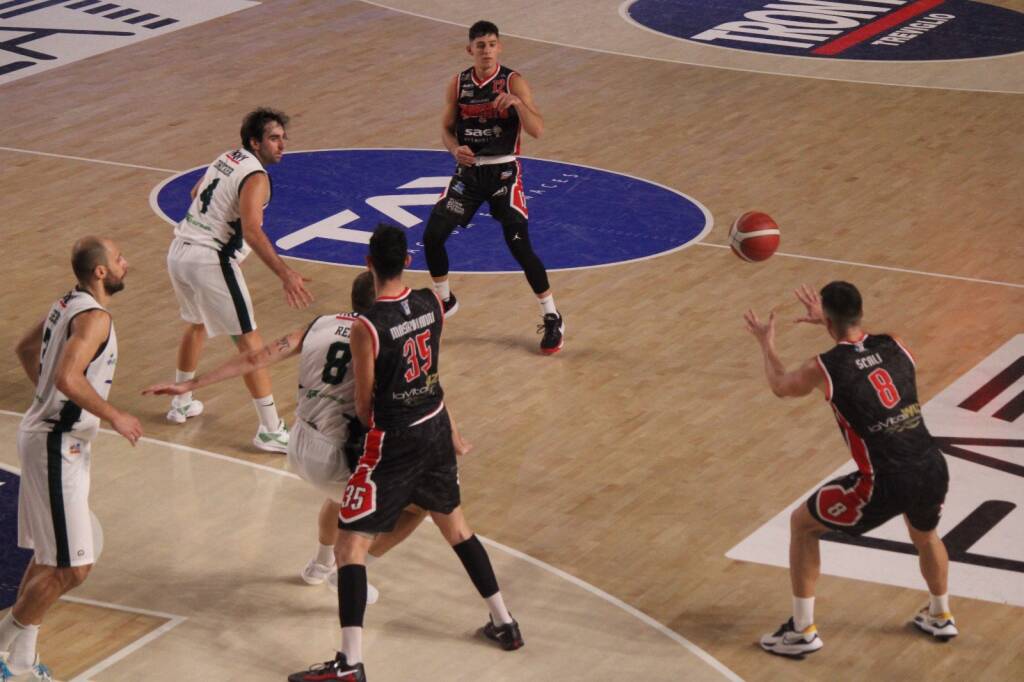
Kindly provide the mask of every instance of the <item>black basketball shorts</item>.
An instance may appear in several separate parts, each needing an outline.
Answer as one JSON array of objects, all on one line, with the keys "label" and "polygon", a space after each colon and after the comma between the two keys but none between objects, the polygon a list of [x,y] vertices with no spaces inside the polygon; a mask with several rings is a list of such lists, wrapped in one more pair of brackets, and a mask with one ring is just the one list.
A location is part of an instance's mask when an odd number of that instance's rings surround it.
[{"label": "black basketball shorts", "polygon": [[919,531],[930,531],[937,527],[948,488],[948,469],[943,455],[937,454],[920,467],[911,470],[867,476],[858,471],[831,480],[809,497],[806,504],[813,517],[830,529],[853,535],[859,535],[878,527],[899,514],[906,514],[912,526]]},{"label": "black basketball shorts", "polygon": [[460,495],[457,460],[452,440],[451,425],[446,409],[424,423],[413,426],[386,430],[372,429],[366,435],[363,453],[346,487],[339,516],[339,529],[372,534],[392,531],[404,507],[412,503],[428,511],[450,514],[460,503]]},{"label": "black basketball shorts", "polygon": [[489,202],[491,215],[502,224],[525,222],[529,217],[523,187],[519,161],[507,163],[472,166],[458,166],[449,184],[432,211],[452,223],[462,226],[468,224],[482,203]]}]

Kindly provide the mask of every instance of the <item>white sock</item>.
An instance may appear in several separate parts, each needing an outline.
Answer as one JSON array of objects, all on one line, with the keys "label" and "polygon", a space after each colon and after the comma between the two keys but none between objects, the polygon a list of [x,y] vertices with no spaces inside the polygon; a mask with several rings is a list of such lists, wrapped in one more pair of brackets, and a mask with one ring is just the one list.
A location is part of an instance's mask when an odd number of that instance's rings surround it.
[{"label": "white sock", "polygon": [[949,597],[948,593],[941,595],[930,595],[929,612],[931,616],[938,616],[944,613],[950,613],[949,602]]},{"label": "white sock", "polygon": [[318,549],[316,559],[317,563],[326,566],[331,566],[335,565],[334,546],[333,545],[318,544]]},{"label": "white sock", "polygon": [[557,311],[552,294],[550,294],[545,297],[537,300],[540,306],[543,314],[557,314]]},{"label": "white sock", "polygon": [[258,413],[261,424],[268,430],[273,431],[277,430],[281,423],[272,394],[266,396],[253,399],[253,403]]},{"label": "white sock", "polygon": [[[175,407],[187,406],[192,400],[192,392],[187,392],[174,397],[171,404]],[[191,380],[195,377],[195,372],[185,372],[180,370],[176,370],[175,377],[175,382],[180,383]]]},{"label": "white sock", "polygon": [[13,609],[11,609],[0,622],[0,651],[9,651],[11,643],[23,632],[25,628],[13,618]]},{"label": "white sock", "polygon": [[342,642],[341,651],[345,656],[348,663],[353,665],[362,662],[362,639],[363,627],[343,627],[341,636]]},{"label": "white sock", "polygon": [[449,280],[446,279],[441,282],[434,281],[433,286],[435,291],[442,300],[448,300],[450,297],[450,289]]},{"label": "white sock", "polygon": [[797,631],[801,631],[814,624],[814,597],[806,598],[800,598],[795,596],[792,598],[794,626]]},{"label": "white sock", "polygon": [[492,622],[498,625],[511,623],[513,619],[510,615],[506,607],[500,591],[485,599],[490,610]]},{"label": "white sock", "polygon": [[10,656],[8,664],[13,674],[19,675],[29,671],[35,663],[36,653],[36,645],[39,629],[39,625],[28,625],[23,627],[18,636],[11,645]]}]

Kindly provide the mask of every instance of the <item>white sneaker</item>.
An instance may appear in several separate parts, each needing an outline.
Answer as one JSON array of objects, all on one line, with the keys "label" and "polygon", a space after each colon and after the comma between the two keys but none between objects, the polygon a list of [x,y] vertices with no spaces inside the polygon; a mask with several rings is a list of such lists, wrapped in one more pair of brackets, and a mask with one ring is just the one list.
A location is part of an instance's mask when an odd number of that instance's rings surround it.
[{"label": "white sneaker", "polygon": [[179,406],[172,402],[172,406],[165,418],[172,423],[185,423],[188,418],[196,417],[203,413],[204,409],[203,403],[197,400],[193,400],[184,405]]},{"label": "white sneaker", "polygon": [[302,580],[310,585],[321,585],[331,575],[336,573],[336,566],[333,562],[328,566],[321,564],[315,558],[310,560],[301,573]]},{"label": "white sneaker", "polygon": [[281,453],[287,453],[289,438],[289,433],[283,419],[276,430],[272,431],[268,430],[261,424],[256,435],[253,440],[253,444],[258,448],[265,451]]},{"label": "white sneaker", "polygon": [[919,629],[942,641],[947,641],[957,636],[959,632],[954,619],[951,613],[945,612],[938,615],[931,615],[928,606],[924,606],[914,617],[912,622]]},{"label": "white sneaker", "polygon": [[773,633],[764,635],[760,641],[761,647],[768,652],[780,655],[794,657],[801,657],[806,654],[815,652],[823,647],[823,640],[818,636],[816,626],[812,624],[800,632],[795,629],[792,617]]},{"label": "white sneaker", "polygon": [[[375,604],[379,599],[379,593],[378,589],[368,582],[367,585],[367,604],[370,605]],[[332,591],[337,592],[338,586],[338,574],[336,570],[327,577],[327,585]]]},{"label": "white sneaker", "polygon": [[33,665],[28,671],[15,675],[8,666],[10,653],[4,653],[0,655],[0,682],[15,681],[15,680],[27,682],[31,681],[40,682],[52,682],[52,676],[47,666],[43,665],[40,661],[39,653],[37,653]]}]

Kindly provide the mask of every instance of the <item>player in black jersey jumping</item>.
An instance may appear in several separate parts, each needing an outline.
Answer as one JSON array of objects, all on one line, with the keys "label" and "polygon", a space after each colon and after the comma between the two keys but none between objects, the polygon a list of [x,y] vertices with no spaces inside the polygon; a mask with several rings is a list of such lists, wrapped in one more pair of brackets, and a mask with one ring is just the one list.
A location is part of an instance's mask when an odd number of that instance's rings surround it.
[{"label": "player in black jersey jumping", "polygon": [[458,471],[451,424],[439,379],[440,339],[444,321],[443,304],[431,289],[410,290],[403,283],[401,274],[410,261],[404,229],[380,224],[371,237],[367,262],[375,281],[377,301],[353,323],[350,346],[355,377],[356,414],[369,427],[362,454],[345,490],[339,517],[339,535],[334,549],[338,566],[339,608],[343,645],[334,659],[289,676],[289,682],[312,682],[322,680],[365,682],[361,643],[367,592],[366,554],[376,534],[391,531],[404,508],[411,503],[426,510],[459,557],[473,583],[490,608],[490,618],[481,633],[507,651],[524,646],[518,625],[506,608],[486,550],[467,523],[461,508]]},{"label": "player in black jersey jumping", "polygon": [[502,47],[497,26],[487,21],[478,21],[470,28],[467,52],[473,59],[473,66],[456,75],[447,86],[442,123],[442,141],[457,162],[457,168],[448,186],[433,209],[424,233],[425,255],[435,288],[444,303],[445,315],[452,316],[459,306],[448,283],[449,265],[445,242],[456,228],[468,224],[482,203],[488,202],[492,216],[502,224],[505,241],[511,253],[522,268],[541,308],[543,318],[538,330],[543,332],[540,348],[545,355],[558,352],[563,346],[564,321],[555,306],[545,267],[532,248],[528,230],[528,213],[518,158],[522,129],[537,139],[543,132],[543,120],[535,104],[528,84],[520,74],[498,62]]},{"label": "player in black jersey jumping", "polygon": [[814,357],[795,370],[787,372],[774,347],[774,311],[763,324],[752,310],[744,314],[748,329],[760,343],[770,389],[779,397],[804,396],[819,388],[830,405],[859,470],[826,483],[791,514],[790,571],[793,595],[793,616],[776,631],[761,638],[761,647],[772,653],[796,657],[819,650],[823,645],[813,620],[814,589],[820,572],[819,537],[830,530],[859,536],[902,513],[920,561],[920,569],[930,592],[930,603],[912,618],[918,628],[944,641],[959,634],[948,604],[948,554],[936,531],[948,486],[947,464],[925,425],[917,395],[914,359],[904,345],[892,335],[868,335],[861,329],[862,301],[859,291],[850,283],[835,281],[823,287],[820,297],[806,285],[795,292],[808,313],[797,321],[824,325],[836,344],[831,350]]}]

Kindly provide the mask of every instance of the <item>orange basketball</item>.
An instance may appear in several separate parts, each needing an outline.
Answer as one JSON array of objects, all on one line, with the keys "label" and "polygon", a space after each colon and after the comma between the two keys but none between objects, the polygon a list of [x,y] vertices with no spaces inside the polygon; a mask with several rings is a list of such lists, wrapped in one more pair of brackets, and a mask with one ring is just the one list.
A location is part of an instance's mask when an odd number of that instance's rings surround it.
[{"label": "orange basketball", "polygon": [[777,250],[780,240],[780,231],[778,225],[771,217],[764,213],[753,211],[743,214],[735,220],[730,229],[729,236],[730,247],[737,256],[746,261],[762,261],[767,259]]}]

